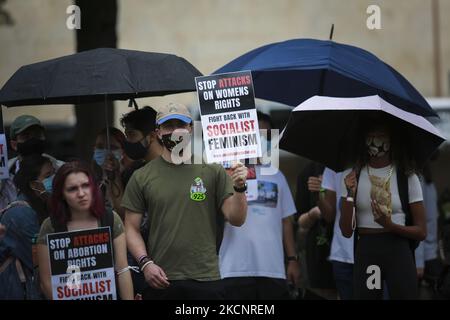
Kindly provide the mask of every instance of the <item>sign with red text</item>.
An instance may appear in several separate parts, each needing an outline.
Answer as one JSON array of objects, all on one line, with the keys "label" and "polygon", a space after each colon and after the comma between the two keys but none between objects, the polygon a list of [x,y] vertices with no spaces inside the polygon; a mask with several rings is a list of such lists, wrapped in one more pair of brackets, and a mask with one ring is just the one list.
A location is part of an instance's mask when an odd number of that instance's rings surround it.
[{"label": "sign with red text", "polygon": [[237,72],[220,74],[195,78],[199,102],[202,126],[207,159],[208,163],[252,158],[256,158],[261,156],[259,129],[255,104],[252,77],[250,71]]},{"label": "sign with red text", "polygon": [[54,300],[117,300],[111,237],[110,227],[101,227],[103,228],[48,234],[47,237],[47,244],[49,252],[51,273],[52,292]]},{"label": "sign with red text", "polygon": [[8,162],[7,151],[7,147],[5,134],[0,134],[0,180],[9,178]]}]

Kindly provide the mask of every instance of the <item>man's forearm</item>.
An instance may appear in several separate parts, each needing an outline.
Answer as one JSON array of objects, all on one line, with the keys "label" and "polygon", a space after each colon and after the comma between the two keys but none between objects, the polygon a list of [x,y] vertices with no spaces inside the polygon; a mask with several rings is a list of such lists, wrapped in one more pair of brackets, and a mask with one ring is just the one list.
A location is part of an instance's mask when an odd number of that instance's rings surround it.
[{"label": "man's forearm", "polygon": [[228,200],[224,209],[224,213],[229,223],[235,226],[240,226],[245,223],[247,212],[247,201],[246,197],[245,192],[239,193],[235,192]]},{"label": "man's forearm", "polygon": [[148,254],[144,240],[141,235],[140,230],[132,226],[128,226],[127,228],[126,226],[126,237],[128,250],[129,250],[134,258],[138,261],[139,258],[143,256]]},{"label": "man's forearm", "polygon": [[324,194],[320,194],[319,197],[318,206],[321,212],[323,217],[327,223],[331,223],[334,222],[336,211],[335,202],[336,204],[336,198],[335,193],[330,192],[332,191],[327,190]]},{"label": "man's forearm", "polygon": [[293,228],[293,224],[291,218],[292,216],[283,219],[283,241],[285,252],[287,256],[294,256],[296,255],[295,244]]}]

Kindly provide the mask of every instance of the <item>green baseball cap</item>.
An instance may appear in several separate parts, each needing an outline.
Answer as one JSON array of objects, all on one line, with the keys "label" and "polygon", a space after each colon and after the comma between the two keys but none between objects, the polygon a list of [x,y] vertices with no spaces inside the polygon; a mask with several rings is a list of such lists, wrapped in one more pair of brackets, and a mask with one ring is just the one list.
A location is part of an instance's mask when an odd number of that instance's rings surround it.
[{"label": "green baseball cap", "polygon": [[33,116],[29,115],[22,115],[18,117],[17,117],[12,123],[10,127],[10,138],[14,140],[17,136],[19,134],[28,128],[32,126],[36,126],[36,125],[44,129],[44,128],[41,123],[40,120]]}]

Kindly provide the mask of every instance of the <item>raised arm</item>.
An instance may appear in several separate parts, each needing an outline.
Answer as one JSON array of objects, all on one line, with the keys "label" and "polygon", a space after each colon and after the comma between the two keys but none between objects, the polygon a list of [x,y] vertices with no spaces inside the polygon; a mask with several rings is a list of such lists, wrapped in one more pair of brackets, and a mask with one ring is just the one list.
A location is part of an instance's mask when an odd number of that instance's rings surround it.
[{"label": "raised arm", "polygon": [[[230,224],[235,226],[239,226],[243,225],[246,219],[247,211],[247,202],[245,192],[235,192],[233,195],[224,200],[221,209],[226,219]],[[243,164],[238,162],[231,168],[232,172],[231,176],[233,183],[236,188],[243,188],[246,182],[247,172],[247,168]]]}]

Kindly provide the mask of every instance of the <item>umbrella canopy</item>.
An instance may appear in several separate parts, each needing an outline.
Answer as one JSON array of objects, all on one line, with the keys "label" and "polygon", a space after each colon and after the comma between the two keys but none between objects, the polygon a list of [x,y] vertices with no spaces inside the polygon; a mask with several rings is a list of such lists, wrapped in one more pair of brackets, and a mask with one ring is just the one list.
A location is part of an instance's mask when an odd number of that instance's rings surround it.
[{"label": "umbrella canopy", "polygon": [[78,104],[105,101],[105,96],[110,100],[124,100],[134,98],[171,94],[192,91],[196,91],[194,78],[202,75],[196,68],[183,58],[170,54],[146,52],[111,48],[101,48],[82,52],[21,67],[6,83],[0,91],[0,104],[10,107],[29,105],[68,104]]},{"label": "umbrella canopy", "polygon": [[398,108],[378,96],[374,95],[365,97],[349,98],[314,96],[302,103],[293,110],[289,120],[280,138],[280,148],[319,162],[336,171],[342,171],[352,164],[359,151],[362,133],[369,117],[375,113],[383,113],[395,127],[395,138],[400,141],[401,147],[411,155],[420,167],[439,146],[445,139],[431,123],[423,117]]},{"label": "umbrella canopy", "polygon": [[401,74],[369,52],[357,47],[334,42],[311,39],[294,39],[287,41],[269,44],[253,50],[237,58],[213,73],[221,73],[246,70],[252,70],[255,93],[255,97],[279,102],[292,106],[296,106],[307,99],[315,95],[342,97],[355,97],[377,95],[396,106],[409,112],[427,116],[438,116],[422,96]]}]

